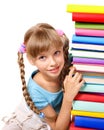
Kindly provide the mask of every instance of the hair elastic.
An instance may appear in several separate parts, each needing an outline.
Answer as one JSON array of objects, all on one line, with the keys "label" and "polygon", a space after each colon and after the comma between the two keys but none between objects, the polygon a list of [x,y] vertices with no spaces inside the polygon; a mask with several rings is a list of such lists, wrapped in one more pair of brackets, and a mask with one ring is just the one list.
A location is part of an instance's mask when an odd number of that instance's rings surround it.
[{"label": "hair elastic", "polygon": [[21,53],[25,53],[26,51],[26,45],[25,47],[24,43],[22,43],[19,49],[20,54]]},{"label": "hair elastic", "polygon": [[64,34],[64,32],[62,30],[58,29],[55,31],[57,32],[59,36],[63,36]]},{"label": "hair elastic", "polygon": [[39,117],[43,119],[44,117],[45,119],[45,114],[42,112],[40,112],[39,115]]}]

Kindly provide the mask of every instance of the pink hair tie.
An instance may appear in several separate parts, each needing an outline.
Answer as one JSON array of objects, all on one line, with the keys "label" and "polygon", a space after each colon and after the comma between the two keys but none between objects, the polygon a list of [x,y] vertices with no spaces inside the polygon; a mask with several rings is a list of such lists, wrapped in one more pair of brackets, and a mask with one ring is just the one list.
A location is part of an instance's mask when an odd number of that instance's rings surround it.
[{"label": "pink hair tie", "polygon": [[26,45],[25,47],[24,43],[22,43],[19,49],[20,54],[21,53],[25,53],[26,51]]},{"label": "pink hair tie", "polygon": [[64,34],[65,33],[61,30],[57,29],[56,32],[57,32],[59,36],[63,36]]}]

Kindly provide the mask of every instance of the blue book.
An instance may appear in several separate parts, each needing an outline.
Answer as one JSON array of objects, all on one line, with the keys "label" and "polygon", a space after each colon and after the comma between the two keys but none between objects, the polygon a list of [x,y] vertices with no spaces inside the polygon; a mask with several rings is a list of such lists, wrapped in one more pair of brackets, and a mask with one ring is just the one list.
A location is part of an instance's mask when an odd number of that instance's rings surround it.
[{"label": "blue book", "polygon": [[104,130],[104,118],[95,118],[91,117],[79,116],[75,116],[75,126],[80,127],[88,128],[92,128],[102,130]]},{"label": "blue book", "polygon": [[91,92],[100,93],[104,93],[104,85],[102,84],[97,84],[91,83],[93,84],[89,83],[86,83],[81,87],[80,92]]},{"label": "blue book", "polygon": [[81,36],[73,35],[72,38],[72,43],[78,43],[82,44],[80,43],[93,44],[100,45],[104,45],[104,37],[100,37],[88,36]]},{"label": "blue book", "polygon": [[92,112],[103,112],[104,114],[104,103],[98,102],[86,101],[74,100],[73,103],[73,110],[87,111]]}]

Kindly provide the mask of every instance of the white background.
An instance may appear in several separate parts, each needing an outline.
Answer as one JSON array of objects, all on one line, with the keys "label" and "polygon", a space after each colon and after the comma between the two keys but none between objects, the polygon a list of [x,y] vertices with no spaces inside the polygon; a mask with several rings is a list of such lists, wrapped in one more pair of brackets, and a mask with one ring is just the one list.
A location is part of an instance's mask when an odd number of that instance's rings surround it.
[{"label": "white background", "polygon": [[[17,51],[19,47],[23,40],[24,34],[27,29],[33,25],[40,22],[46,22],[52,25],[56,28],[64,30],[64,31],[71,40],[71,37],[74,32],[74,25],[72,21],[71,20],[71,13],[67,13],[66,10],[66,5],[70,3],[81,4],[87,4],[92,5],[90,4],[97,5],[104,5],[104,0],[75,0],[0,0],[0,121],[3,115],[4,116],[8,114],[13,111],[20,101],[22,97],[21,82],[19,74],[19,68],[17,62]],[[27,60],[26,63],[26,79],[28,78],[31,72],[34,68],[28,64]],[[0,122],[0,127],[2,127],[2,122]]]}]

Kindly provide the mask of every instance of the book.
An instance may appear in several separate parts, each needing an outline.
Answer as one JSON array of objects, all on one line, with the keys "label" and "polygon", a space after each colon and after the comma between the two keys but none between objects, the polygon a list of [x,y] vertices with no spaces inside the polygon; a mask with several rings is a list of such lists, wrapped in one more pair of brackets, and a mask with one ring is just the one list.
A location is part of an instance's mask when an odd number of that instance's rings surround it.
[{"label": "book", "polygon": [[85,4],[87,5],[83,4],[67,4],[66,9],[67,12],[80,12],[93,13],[100,13],[101,14],[102,13],[103,15],[104,11],[104,6],[96,5],[89,5]]},{"label": "book", "polygon": [[91,117],[79,116],[75,116],[75,126],[81,127],[90,128],[102,130],[104,130],[104,119],[102,118],[95,118]]},{"label": "book", "polygon": [[[104,65],[104,59],[101,59],[91,58],[77,57],[73,57],[73,64],[76,63],[90,64],[100,64]],[[93,72],[93,77],[95,75]],[[104,77],[104,74],[103,75]],[[100,74],[100,76],[101,76],[101,75]]]},{"label": "book", "polygon": [[71,110],[71,114],[75,116],[82,116],[93,117],[100,118],[104,118],[104,113],[102,112],[95,112],[85,111],[75,110]]},{"label": "book", "polygon": [[104,52],[104,44],[103,46],[101,45],[88,44],[84,43],[75,43],[73,44],[72,42],[72,45],[70,49],[76,50],[80,50],[91,51],[100,52]]},{"label": "book", "polygon": [[104,76],[104,73],[100,73],[92,72],[82,72],[84,71],[80,72],[82,75],[91,76]]},{"label": "book", "polygon": [[95,29],[98,30],[96,29],[100,30],[104,30],[104,23],[98,23],[84,22],[74,22],[75,29],[76,28],[82,28],[91,29]]},{"label": "book", "polygon": [[92,13],[94,14],[88,13],[81,13],[75,12],[77,13],[72,13],[72,21],[79,22],[85,22],[98,23],[104,23],[104,14],[98,14]]},{"label": "book", "polygon": [[100,30],[96,29],[98,30],[94,29],[90,29],[80,28],[75,28],[75,33],[76,35],[87,36],[93,36],[104,37],[104,30]]},{"label": "book", "polygon": [[74,99],[75,100],[87,101],[96,102],[100,102],[104,103],[104,94],[96,93],[87,93],[81,92],[83,93],[79,92]]},{"label": "book", "polygon": [[104,85],[104,73],[99,73],[93,72],[95,73],[91,73],[87,72],[89,73],[85,72],[80,72],[82,75],[86,83],[94,84],[101,85],[101,84]]},{"label": "book", "polygon": [[71,48],[70,51],[70,55],[71,53],[72,57],[79,57],[90,58],[103,59],[104,59],[104,52],[92,51],[82,50],[78,50]]},{"label": "book", "polygon": [[103,84],[104,86],[104,76],[91,76],[83,75],[83,79],[84,79],[86,83],[99,84]]},{"label": "book", "polygon": [[73,65],[76,69],[76,70],[80,71],[89,72],[93,72],[104,73],[104,65],[99,65],[95,64],[91,65],[93,64],[82,64],[74,63]]},{"label": "book", "polygon": [[89,92],[96,93],[100,93],[104,94],[104,85],[102,84],[96,84],[86,83],[81,87],[80,92]]},{"label": "book", "polygon": [[82,50],[87,50],[92,51],[90,50],[95,51],[100,51],[104,52],[104,45],[97,45],[84,43],[71,43],[71,47],[74,51],[75,49]]},{"label": "book", "polygon": [[87,128],[79,127],[75,126],[75,124],[73,120],[70,125],[69,130],[94,130],[96,129]]},{"label": "book", "polygon": [[79,44],[83,43],[90,44],[100,45],[104,45],[104,37],[98,37],[90,36],[92,37],[88,36],[81,36],[73,35],[72,38],[72,43],[81,43]]},{"label": "book", "polygon": [[87,111],[94,112],[103,112],[104,114],[104,103],[98,102],[84,101],[74,100],[73,103],[72,107],[73,105],[73,110]]}]

